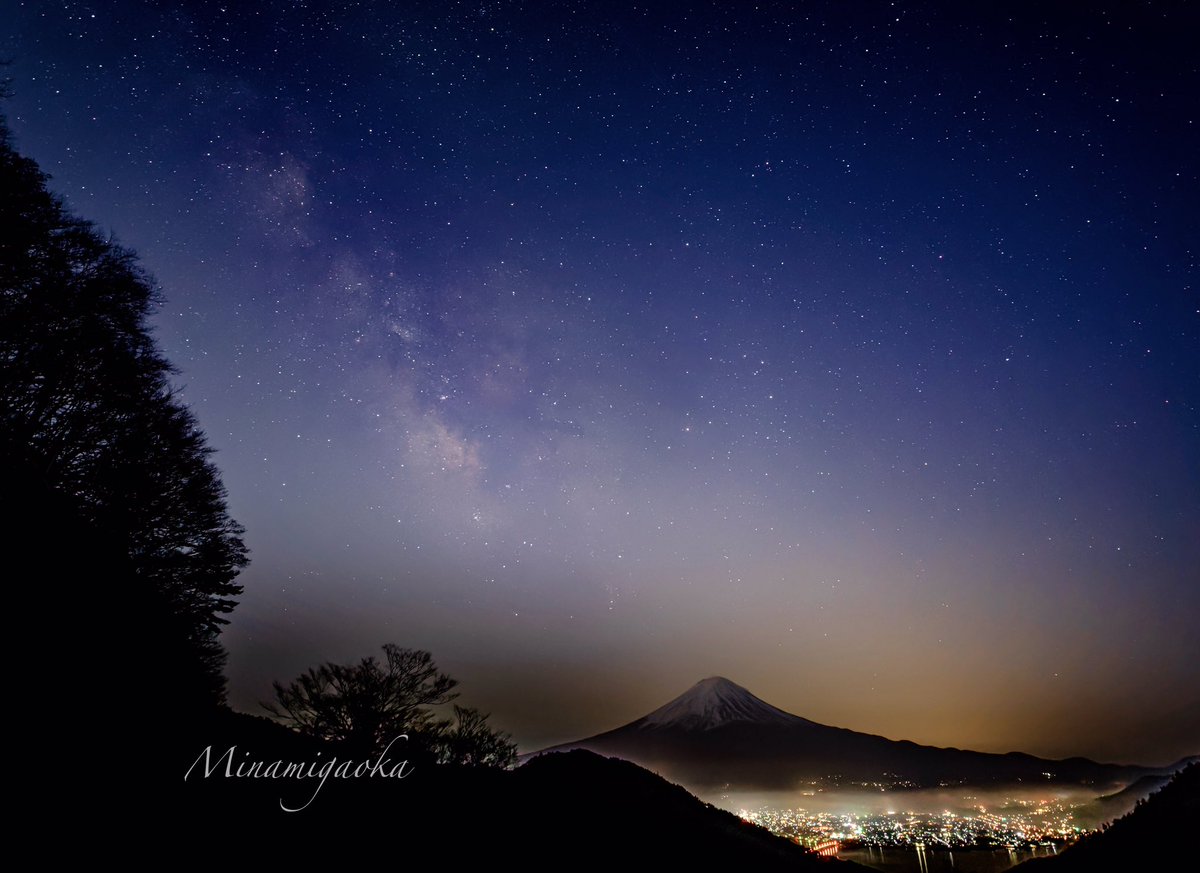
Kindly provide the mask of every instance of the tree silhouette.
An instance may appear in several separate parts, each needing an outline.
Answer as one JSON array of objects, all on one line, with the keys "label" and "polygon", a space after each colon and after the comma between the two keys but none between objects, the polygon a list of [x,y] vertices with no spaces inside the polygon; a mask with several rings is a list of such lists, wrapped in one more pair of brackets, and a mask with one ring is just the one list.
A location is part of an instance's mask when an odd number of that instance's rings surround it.
[{"label": "tree silhouette", "polygon": [[15,152],[7,125],[0,115],[0,302],[0,454],[14,489],[7,497],[44,508],[42,527],[80,525],[114,557],[93,571],[121,575],[116,579],[75,577],[58,580],[69,589],[55,592],[95,626],[123,625],[131,656],[142,660],[141,680],[169,689],[178,704],[207,705],[224,701],[223,652],[217,636],[242,587],[234,580],[247,561],[241,527],[227,515],[224,491],[201,429],[171,387],[172,368],[156,347],[146,322],[159,300],[153,279],[140,269],[134,254],[99,234],[90,223],[70,215],[35,163]]},{"label": "tree silhouette", "polygon": [[385,659],[382,663],[372,656],[350,665],[327,663],[309,670],[287,685],[274,682],[276,703],[263,705],[274,717],[307,736],[343,744],[352,754],[367,755],[381,751],[400,735],[408,736],[411,746],[439,763],[478,767],[507,767],[515,763],[516,749],[507,736],[486,726],[487,716],[474,709],[454,705],[454,720],[441,720],[429,709],[455,700],[457,681],[438,670],[430,652],[384,644]]},{"label": "tree silhouette", "polygon": [[458,683],[437,669],[429,652],[402,648],[393,644],[386,644],[384,665],[371,656],[354,665],[325,664],[307,671],[287,686],[274,682],[276,704],[263,704],[270,713],[302,733],[317,738],[346,744],[359,754],[369,754],[385,747],[400,734],[427,735],[434,730],[434,717],[426,707],[444,704],[458,696],[452,690]]},{"label": "tree silhouette", "polygon": [[491,729],[487,724],[488,715],[473,709],[454,705],[455,720],[452,725],[446,724],[440,732],[434,745],[440,763],[474,767],[488,767],[509,768],[516,764],[517,748],[508,735]]}]

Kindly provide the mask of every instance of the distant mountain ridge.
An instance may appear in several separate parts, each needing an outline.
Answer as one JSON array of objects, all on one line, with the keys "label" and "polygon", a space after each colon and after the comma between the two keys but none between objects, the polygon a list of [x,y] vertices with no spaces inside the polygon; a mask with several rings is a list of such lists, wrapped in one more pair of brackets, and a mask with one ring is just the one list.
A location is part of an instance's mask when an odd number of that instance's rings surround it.
[{"label": "distant mountain ridge", "polygon": [[776,708],[725,677],[709,677],[651,713],[621,727],[574,742],[557,745],[525,757],[529,759],[545,752],[583,749],[632,761],[695,789],[788,789],[816,781],[881,783],[916,787],[961,783],[976,784],[1046,782],[1084,784],[1102,788],[1127,783],[1144,776],[1169,775],[1187,762],[1163,768],[1098,763],[1085,758],[1049,760],[1022,753],[996,754],[920,745],[820,724]]}]

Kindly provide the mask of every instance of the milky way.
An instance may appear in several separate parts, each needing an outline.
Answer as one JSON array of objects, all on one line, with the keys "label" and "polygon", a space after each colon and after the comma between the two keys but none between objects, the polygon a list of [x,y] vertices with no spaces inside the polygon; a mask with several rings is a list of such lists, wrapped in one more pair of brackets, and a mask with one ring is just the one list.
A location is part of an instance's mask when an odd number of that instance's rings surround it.
[{"label": "milky way", "polygon": [[226,633],[232,703],[252,712],[278,679],[325,660],[355,660],[390,642],[429,649],[477,704],[528,747],[624,724],[710,674],[725,674],[775,705],[818,721],[937,744],[1160,761],[1193,751],[1200,731],[1195,626],[1200,610],[1200,337],[1195,230],[1198,225],[1196,12],[1180,4],[1088,4],[1088,11],[925,3],[682,4],[119,3],[17,3],[1,43],[15,95],[4,106],[20,149],[41,163],[71,207],[137,251],[164,291],[156,332],[209,439],[252,554],[243,598]]}]

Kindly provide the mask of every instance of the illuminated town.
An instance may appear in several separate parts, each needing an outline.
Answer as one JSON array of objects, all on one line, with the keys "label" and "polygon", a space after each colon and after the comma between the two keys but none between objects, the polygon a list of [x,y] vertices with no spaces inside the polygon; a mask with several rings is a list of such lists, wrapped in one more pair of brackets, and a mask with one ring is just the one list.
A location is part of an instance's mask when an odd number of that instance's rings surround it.
[{"label": "illuminated town", "polygon": [[865,814],[816,812],[801,808],[741,810],[740,817],[824,854],[835,854],[845,848],[939,848],[966,849],[1060,848],[1087,832],[1075,820],[1071,806],[1057,799],[1039,800],[1009,800],[994,810],[981,805],[961,814],[947,810],[939,813],[895,811]]}]

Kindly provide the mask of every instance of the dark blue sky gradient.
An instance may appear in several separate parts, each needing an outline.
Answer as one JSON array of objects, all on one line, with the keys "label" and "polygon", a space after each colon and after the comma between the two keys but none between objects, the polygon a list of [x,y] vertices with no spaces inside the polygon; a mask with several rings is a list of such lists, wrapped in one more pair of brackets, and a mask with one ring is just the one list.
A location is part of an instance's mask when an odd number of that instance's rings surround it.
[{"label": "dark blue sky gradient", "polygon": [[165,291],[157,332],[208,435],[253,556],[227,638],[233,703],[252,710],[271,684],[322,660],[356,660],[389,641],[426,648],[526,748],[627,722],[708,674],[726,674],[777,705],[816,720],[929,743],[1159,761],[1200,750],[1195,627],[1200,608],[1200,297],[1197,293],[1197,12],[1185,4],[842,3],[759,4],[121,3],[17,3],[1,34],[15,94],[6,107],[19,147],[42,165],[72,208],[134,248]]}]

